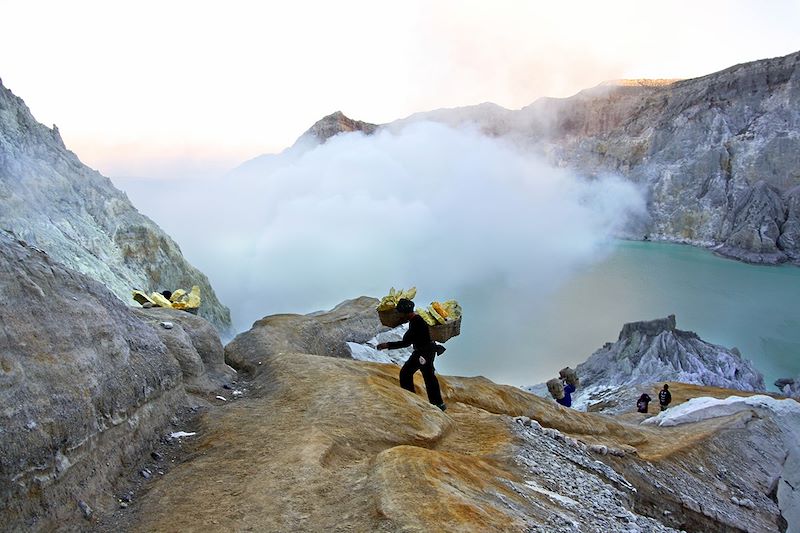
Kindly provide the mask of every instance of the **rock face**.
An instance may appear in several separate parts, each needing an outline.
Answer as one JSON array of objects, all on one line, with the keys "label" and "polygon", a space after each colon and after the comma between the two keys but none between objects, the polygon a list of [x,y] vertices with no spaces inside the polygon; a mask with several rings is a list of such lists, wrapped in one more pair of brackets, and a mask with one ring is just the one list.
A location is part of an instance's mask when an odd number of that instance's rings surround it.
[{"label": "rock face", "polygon": [[348,342],[361,343],[367,342],[379,331],[388,329],[380,325],[375,309],[378,303],[377,298],[361,297],[343,302],[330,311],[313,313],[308,315],[286,314],[272,315],[255,322],[250,330],[236,336],[225,348],[225,361],[233,367],[252,373],[266,356],[273,354],[295,352],[348,358],[352,357]]},{"label": "rock face", "polygon": [[155,224],[136,210],[124,194],[115,188],[107,178],[83,165],[73,153],[66,149],[56,128],[50,129],[37,122],[23,102],[0,83],[0,229],[13,231],[19,238],[45,251],[56,260],[103,283],[123,302],[132,303],[131,290],[135,288],[149,292],[201,286],[203,302],[199,313],[225,334],[231,327],[229,311],[218,300],[206,277],[186,261],[176,243]]},{"label": "rock face", "polygon": [[[600,531],[608,532],[727,531],[781,531],[780,506],[771,497],[771,483],[780,476],[780,459],[786,457],[779,429],[767,413],[755,418],[750,412],[674,427],[647,427],[621,419],[569,410],[512,387],[496,385],[483,378],[439,377],[448,408],[445,413],[428,404],[418,375],[416,395],[399,388],[397,366],[295,353],[274,353],[274,346],[264,341],[262,362],[252,373],[253,396],[229,406],[219,418],[204,418],[193,459],[176,466],[168,475],[156,481],[131,511],[132,529],[147,531],[255,530],[262,531],[500,531],[539,532]],[[250,356],[229,350],[227,356],[243,361]]]},{"label": "rock face", "polygon": [[651,237],[683,241],[703,245],[721,245],[720,252],[743,260],[771,263],[797,258],[798,227],[788,221],[789,192],[800,184],[800,106],[800,52],[788,56],[740,65],[700,78],[658,86],[604,86],[564,100],[542,100],[521,111],[524,130],[533,133],[539,147],[555,162],[591,173],[616,172],[646,186],[650,193]]},{"label": "rock face", "polygon": [[[126,306],[102,284],[55,261],[48,254],[14,238],[10,233],[0,231],[0,376],[0,521],[4,530],[49,531],[102,514],[120,505],[113,494],[114,483],[164,432],[179,411],[199,402],[233,380],[236,371],[224,364],[223,348],[214,326],[201,317],[173,309],[139,309]],[[189,398],[186,392],[199,394]]]},{"label": "rock face", "polygon": [[0,373],[0,521],[7,530],[52,530],[62,521],[79,513],[79,500],[96,510],[113,503],[109,488],[122,466],[137,459],[178,407],[186,402],[180,367],[153,330],[101,284],[52,260],[49,256],[0,232]]},{"label": "rock face", "polygon": [[775,381],[774,384],[781,392],[787,396],[792,397],[796,399],[800,399],[800,376],[796,378],[782,378]]},{"label": "rock face", "polygon": [[625,386],[663,381],[675,381],[749,391],[765,391],[764,378],[748,360],[743,359],[736,349],[731,350],[705,342],[694,333],[676,329],[675,315],[663,319],[625,324],[616,343],[608,343],[575,368],[583,389]]}]

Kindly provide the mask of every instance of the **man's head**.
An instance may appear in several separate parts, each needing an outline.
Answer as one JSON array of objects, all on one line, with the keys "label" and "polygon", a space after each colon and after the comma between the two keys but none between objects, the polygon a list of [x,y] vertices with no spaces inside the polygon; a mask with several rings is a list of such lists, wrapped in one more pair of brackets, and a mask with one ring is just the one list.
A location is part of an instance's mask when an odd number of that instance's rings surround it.
[{"label": "man's head", "polygon": [[402,314],[408,315],[413,313],[415,306],[414,302],[410,300],[405,298],[401,298],[398,302],[396,306],[396,311]]},{"label": "man's head", "polygon": [[664,384],[663,389],[663,390],[667,390],[669,389],[669,385],[668,384]]}]

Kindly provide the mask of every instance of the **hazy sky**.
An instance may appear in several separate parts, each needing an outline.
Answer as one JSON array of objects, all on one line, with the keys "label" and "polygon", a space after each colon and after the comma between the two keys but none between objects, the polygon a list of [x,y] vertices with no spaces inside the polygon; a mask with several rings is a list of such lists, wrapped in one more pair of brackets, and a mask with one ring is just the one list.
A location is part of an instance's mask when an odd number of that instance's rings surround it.
[{"label": "hazy sky", "polygon": [[339,109],[354,118],[382,124],[418,111],[491,101],[515,109],[541,96],[565,96],[608,79],[624,77],[694,77],[742,62],[786,54],[800,49],[800,1],[543,2],[525,1],[341,1],[223,2],[139,0],[135,2],[0,0],[0,76],[6,86],[24,99],[40,122],[58,125],[66,143],[83,161],[110,176],[171,177],[212,175],[262,153],[281,151],[320,117]]}]

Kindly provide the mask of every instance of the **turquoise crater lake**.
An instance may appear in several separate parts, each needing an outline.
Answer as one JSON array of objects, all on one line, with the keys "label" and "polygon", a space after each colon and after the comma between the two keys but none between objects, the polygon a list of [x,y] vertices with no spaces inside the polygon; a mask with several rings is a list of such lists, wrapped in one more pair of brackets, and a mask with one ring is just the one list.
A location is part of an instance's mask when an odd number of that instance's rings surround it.
[{"label": "turquoise crater lake", "polygon": [[436,363],[439,372],[466,375],[482,374],[496,381],[519,385],[530,385],[555,376],[561,367],[577,365],[606,342],[615,341],[623,323],[676,315],[678,329],[695,331],[704,341],[736,348],[764,374],[767,390],[776,390],[772,383],[779,377],[796,377],[800,375],[800,268],[788,265],[775,267],[751,265],[719,257],[707,250],[678,244],[620,241],[606,258],[585,268],[541,301],[514,334],[492,339],[486,338],[486,329],[469,326],[470,308],[485,303],[485,295],[461,295],[466,313],[461,337],[448,343],[453,355],[449,360],[447,354]]}]

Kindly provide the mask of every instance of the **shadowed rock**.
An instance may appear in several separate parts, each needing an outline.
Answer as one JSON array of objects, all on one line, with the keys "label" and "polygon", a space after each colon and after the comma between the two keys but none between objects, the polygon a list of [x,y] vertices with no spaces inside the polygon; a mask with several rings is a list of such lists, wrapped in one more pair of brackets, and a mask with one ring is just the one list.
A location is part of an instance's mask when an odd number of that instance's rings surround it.
[{"label": "shadowed rock", "polygon": [[[229,383],[236,376],[236,372],[224,363],[224,349],[217,331],[209,322],[202,318],[180,310],[155,307],[146,309],[133,309],[136,315],[153,328],[172,356],[176,358],[181,368],[185,384],[190,391],[208,392]],[[169,329],[165,328],[165,324],[170,325]]]},{"label": "shadowed rock", "polygon": [[181,404],[186,402],[179,365],[152,329],[141,322],[133,312],[101,284],[52,260],[48,255],[0,232],[0,349],[0,523],[9,530],[51,530],[78,512],[78,499],[96,511],[116,504],[109,490],[121,468],[137,459]]}]

